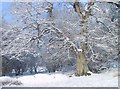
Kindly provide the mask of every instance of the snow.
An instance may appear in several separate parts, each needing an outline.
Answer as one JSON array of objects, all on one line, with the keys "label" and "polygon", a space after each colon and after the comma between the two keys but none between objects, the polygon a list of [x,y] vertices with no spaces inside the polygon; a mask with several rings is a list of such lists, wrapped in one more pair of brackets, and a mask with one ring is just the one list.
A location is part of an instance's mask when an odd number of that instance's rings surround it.
[{"label": "snow", "polygon": [[[104,73],[98,74],[93,74],[93,72],[91,76],[85,76],[77,77],[73,75],[69,74],[56,73],[52,74],[37,74],[33,75],[21,76],[17,77],[17,80],[22,82],[22,85],[17,85],[19,87],[118,87],[118,77],[116,77],[114,76],[114,72],[108,72]],[[5,80],[6,78],[7,77],[0,77],[0,80]],[[13,86],[12,87],[16,85],[13,85],[12,85],[9,87]],[[9,78],[7,76],[8,80]],[[5,85],[8,86],[9,86],[9,85]]]},{"label": "snow", "polygon": [[82,49],[78,49],[79,52],[82,52]]},{"label": "snow", "polygon": [[39,66],[38,68],[37,66],[37,72],[39,73],[43,73],[47,71],[47,68],[43,66]]}]

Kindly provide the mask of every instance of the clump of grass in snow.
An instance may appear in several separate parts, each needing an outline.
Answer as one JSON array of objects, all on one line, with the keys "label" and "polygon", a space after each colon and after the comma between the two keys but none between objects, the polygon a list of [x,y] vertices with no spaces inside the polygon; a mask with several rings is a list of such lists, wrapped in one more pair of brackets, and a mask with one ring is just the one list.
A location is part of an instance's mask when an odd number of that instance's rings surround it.
[{"label": "clump of grass in snow", "polygon": [[7,78],[0,79],[0,82],[3,86],[8,85],[22,85],[22,83],[16,79],[11,79],[13,78],[5,77]]}]

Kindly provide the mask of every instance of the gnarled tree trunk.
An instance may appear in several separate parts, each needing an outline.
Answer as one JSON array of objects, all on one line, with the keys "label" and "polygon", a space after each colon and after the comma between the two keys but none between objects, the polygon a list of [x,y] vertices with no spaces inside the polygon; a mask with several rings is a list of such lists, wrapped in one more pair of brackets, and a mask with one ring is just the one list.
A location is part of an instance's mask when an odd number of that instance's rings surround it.
[{"label": "gnarled tree trunk", "polygon": [[[87,35],[85,34],[88,34],[83,32],[81,35],[82,39],[85,35],[85,37],[83,41],[82,40],[80,44],[81,46],[80,45],[81,49],[80,47],[81,51],[77,50],[79,51],[75,54],[77,54],[76,57],[77,55],[76,66],[76,76],[78,76],[87,75],[88,73],[87,74],[88,70],[87,61],[86,55],[87,47]],[[82,31],[86,29],[82,29],[81,29]],[[85,28],[87,27],[83,25],[84,27]]]},{"label": "gnarled tree trunk", "polygon": [[78,52],[77,55],[76,68],[76,76],[78,76],[87,75],[88,69],[87,64],[85,58],[86,60],[85,55],[83,52]]}]

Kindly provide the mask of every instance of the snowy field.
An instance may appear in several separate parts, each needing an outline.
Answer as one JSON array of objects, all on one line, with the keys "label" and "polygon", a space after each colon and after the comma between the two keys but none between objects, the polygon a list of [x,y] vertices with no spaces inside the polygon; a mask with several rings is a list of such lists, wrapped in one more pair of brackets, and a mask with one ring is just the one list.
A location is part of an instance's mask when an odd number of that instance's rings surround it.
[{"label": "snowy field", "polygon": [[118,87],[118,78],[119,77],[115,76],[115,72],[113,71],[114,72],[109,72],[98,74],[92,74],[91,76],[87,76],[75,77],[74,75],[68,74],[54,73],[56,74],[40,74],[30,75],[15,77],[14,78],[8,77],[4,76],[6,77],[0,77],[0,82],[8,81],[12,82],[7,84],[2,87],[6,86],[13,87],[13,86],[22,87]]}]

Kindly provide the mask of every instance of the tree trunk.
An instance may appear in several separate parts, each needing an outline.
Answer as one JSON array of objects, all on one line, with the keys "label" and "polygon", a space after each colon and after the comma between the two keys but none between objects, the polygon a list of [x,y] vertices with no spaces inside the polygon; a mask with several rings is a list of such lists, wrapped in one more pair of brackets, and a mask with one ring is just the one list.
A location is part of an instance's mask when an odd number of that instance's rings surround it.
[{"label": "tree trunk", "polygon": [[30,71],[30,73],[33,74],[33,68],[31,66]]},{"label": "tree trunk", "polygon": [[37,72],[37,66],[34,66],[35,75]]},{"label": "tree trunk", "polygon": [[77,55],[76,68],[76,74],[74,75],[79,76],[87,75],[88,69],[87,64],[85,58],[86,60],[84,52],[78,52]]},{"label": "tree trunk", "polygon": [[[87,20],[86,22],[82,24],[81,29],[80,37],[83,38],[81,40],[80,47],[82,48],[79,48],[83,51],[78,51],[77,54],[77,59],[76,63],[77,61],[76,66],[76,76],[88,75],[87,74],[88,70],[87,61],[86,55],[87,47],[88,38],[86,37],[88,37],[87,32],[87,27],[88,29],[87,24]],[[84,21],[84,20],[83,19],[83,21]]]}]

